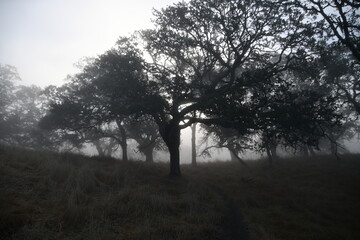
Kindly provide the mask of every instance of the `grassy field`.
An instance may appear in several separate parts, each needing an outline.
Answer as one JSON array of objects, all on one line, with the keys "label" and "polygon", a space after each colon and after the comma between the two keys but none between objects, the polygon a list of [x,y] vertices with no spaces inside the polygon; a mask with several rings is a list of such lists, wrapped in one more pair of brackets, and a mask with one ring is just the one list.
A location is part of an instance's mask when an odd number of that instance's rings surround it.
[{"label": "grassy field", "polygon": [[228,162],[201,164],[196,167],[182,166],[183,176],[180,180],[167,178],[168,164],[148,164],[141,162],[123,162],[108,158],[92,158],[76,155],[39,152],[0,146],[0,239],[70,239],[74,240],[89,239],[158,239],[251,239],[255,240],[332,239],[360,240],[360,156],[353,155],[345,156],[340,162],[330,157],[323,157],[308,159],[283,159],[275,162],[273,169],[264,169],[266,163],[260,160],[251,162],[249,169],[244,168],[240,164]]}]

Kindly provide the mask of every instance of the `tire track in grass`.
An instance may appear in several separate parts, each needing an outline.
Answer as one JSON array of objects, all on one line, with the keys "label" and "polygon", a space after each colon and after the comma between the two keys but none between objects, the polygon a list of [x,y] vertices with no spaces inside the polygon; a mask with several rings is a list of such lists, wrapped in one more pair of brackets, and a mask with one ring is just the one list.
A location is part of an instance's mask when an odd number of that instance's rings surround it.
[{"label": "tire track in grass", "polygon": [[222,224],[221,225],[223,228],[225,235],[225,236],[224,240],[249,240],[250,238],[247,224],[244,222],[243,217],[239,209],[234,200],[219,187],[215,185],[211,184],[209,184],[210,188],[212,188],[221,198],[226,204],[226,211],[224,220]]}]

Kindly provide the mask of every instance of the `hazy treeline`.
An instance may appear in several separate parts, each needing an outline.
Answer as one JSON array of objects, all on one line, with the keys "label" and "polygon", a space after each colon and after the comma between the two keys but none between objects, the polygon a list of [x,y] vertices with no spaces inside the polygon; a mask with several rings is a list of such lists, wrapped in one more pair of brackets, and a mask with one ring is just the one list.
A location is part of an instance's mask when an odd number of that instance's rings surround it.
[{"label": "hazy treeline", "polygon": [[323,143],[332,153],[337,154],[341,139],[353,137],[357,131],[357,119],[360,112],[359,92],[360,48],[359,4],[355,1],[270,0],[260,1],[211,0],[207,1],[193,0],[188,2],[181,2],[154,12],[154,28],[138,31],[131,36],[121,37],[113,48],[95,58],[90,58],[85,61],[80,72],[70,77],[62,87],[51,86],[42,91],[35,87],[15,87],[14,82],[19,77],[13,67],[1,66],[1,90],[0,121],[1,141],[30,147],[65,148],[80,148],[85,143],[92,143],[101,155],[110,155],[118,148],[122,148],[122,160],[127,160],[127,146],[129,139],[134,139],[138,145],[137,149],[146,156],[147,161],[153,161],[153,150],[166,149],[170,154],[170,175],[181,176],[179,161],[180,131],[197,123],[201,124],[205,136],[203,143],[210,139],[216,144],[205,147],[204,154],[213,147],[226,147],[231,153],[233,158],[240,160],[239,154],[249,149],[266,152],[270,160],[276,157],[277,145],[306,153],[315,153]]}]

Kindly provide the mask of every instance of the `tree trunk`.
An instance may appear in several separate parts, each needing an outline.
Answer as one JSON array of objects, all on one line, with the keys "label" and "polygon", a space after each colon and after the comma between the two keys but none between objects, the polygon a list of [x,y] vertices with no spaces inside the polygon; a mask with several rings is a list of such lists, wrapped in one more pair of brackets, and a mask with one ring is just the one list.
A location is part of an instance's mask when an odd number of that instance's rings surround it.
[{"label": "tree trunk", "polygon": [[227,147],[230,152],[231,157],[231,161],[238,161],[245,166],[248,167],[248,166],[245,161],[238,156],[238,151],[236,151],[233,147],[229,147],[229,146]]},{"label": "tree trunk", "polygon": [[267,145],[266,146],[266,151],[269,161],[269,167],[272,168],[273,162],[273,160],[270,147]]},{"label": "tree trunk", "polygon": [[181,176],[180,165],[180,154],[179,150],[180,144],[180,129],[178,125],[179,124],[172,122],[174,123],[166,123],[166,125],[162,127],[160,132],[164,141],[168,148],[170,155],[170,172],[169,176],[172,177],[179,177]]},{"label": "tree trunk", "polygon": [[316,154],[313,147],[312,146],[308,146],[309,151],[311,156],[314,156],[312,157],[316,156]]},{"label": "tree trunk", "polygon": [[337,146],[336,142],[334,142],[330,141],[330,148],[331,154],[336,155],[337,153]]},{"label": "tree trunk", "polygon": [[305,157],[309,157],[309,153],[307,145],[303,144],[301,144],[300,147],[300,152],[301,156]]},{"label": "tree trunk", "polygon": [[270,150],[271,152],[272,158],[276,160],[278,158],[277,151],[277,145],[274,143],[273,142],[270,146]]},{"label": "tree trunk", "polygon": [[173,143],[170,144],[172,145],[168,145],[169,150],[170,154],[170,177],[179,177],[181,176],[180,165],[180,159],[179,146]]},{"label": "tree trunk", "polygon": [[111,157],[114,150],[114,146],[115,147],[117,143],[116,142],[112,137],[111,139],[110,137],[109,142],[106,147],[105,150],[105,156],[110,157]]},{"label": "tree trunk", "polygon": [[125,141],[122,141],[120,145],[121,145],[122,151],[122,160],[124,161],[128,161],[127,147],[127,143],[125,138]]},{"label": "tree trunk", "polygon": [[237,156],[234,151],[233,151],[229,149],[231,160],[232,162],[236,162],[238,160]]},{"label": "tree trunk", "polygon": [[102,148],[100,144],[100,141],[99,140],[95,140],[93,143],[95,146],[98,152],[98,155],[101,157],[105,156],[104,150]]},{"label": "tree trunk", "polygon": [[153,151],[154,147],[151,146],[147,147],[147,148],[143,150],[143,152],[145,156],[145,161],[149,163],[153,163],[154,162],[153,159]]},{"label": "tree trunk", "polygon": [[117,120],[116,122],[119,130],[120,132],[120,136],[121,140],[120,144],[122,149],[122,159],[123,161],[127,161],[128,160],[127,149],[127,136],[126,132],[124,128],[121,124],[121,121]]},{"label": "tree trunk", "polygon": [[194,125],[193,123],[191,127],[192,133],[191,141],[192,151],[192,165],[195,166],[197,165],[196,158],[196,123],[194,123]]}]

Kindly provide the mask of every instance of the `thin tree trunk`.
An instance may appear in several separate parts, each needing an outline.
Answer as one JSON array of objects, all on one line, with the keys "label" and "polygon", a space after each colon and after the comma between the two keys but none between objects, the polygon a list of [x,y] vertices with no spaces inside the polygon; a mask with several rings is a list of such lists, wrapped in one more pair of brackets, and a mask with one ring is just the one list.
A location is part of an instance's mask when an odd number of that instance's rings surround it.
[{"label": "thin tree trunk", "polygon": [[336,140],[335,141],[335,137],[331,132],[328,136],[328,140],[330,141],[330,149],[332,154],[335,155],[336,159],[339,160],[340,160],[340,158],[338,154],[338,144]]},{"label": "thin tree trunk", "polygon": [[316,156],[316,154],[312,146],[308,146],[309,151],[311,156]]},{"label": "thin tree trunk", "polygon": [[277,145],[273,143],[272,143],[270,147],[271,154],[273,159],[276,160],[278,158],[277,151]]},{"label": "thin tree trunk", "polygon": [[120,144],[122,149],[122,159],[123,161],[127,161],[128,160],[127,149],[127,136],[126,132],[124,128],[121,124],[121,121],[117,120],[116,122],[119,130],[120,132],[120,136],[121,140]]},{"label": "thin tree trunk", "polygon": [[153,157],[153,150],[154,148],[149,146],[149,147],[143,150],[143,152],[145,155],[145,161],[149,163],[153,163],[154,162]]},{"label": "thin tree trunk", "polygon": [[196,158],[196,123],[194,123],[194,125],[193,123],[191,127],[192,133],[191,141],[192,151],[192,165],[195,166],[197,165]]},{"label": "thin tree trunk", "polygon": [[272,168],[273,164],[273,159],[271,153],[270,147],[267,145],[266,146],[266,151],[269,161],[269,167]]},{"label": "thin tree trunk", "polygon": [[308,148],[305,144],[301,144],[300,147],[300,151],[301,155],[305,157],[309,157],[309,153]]}]

